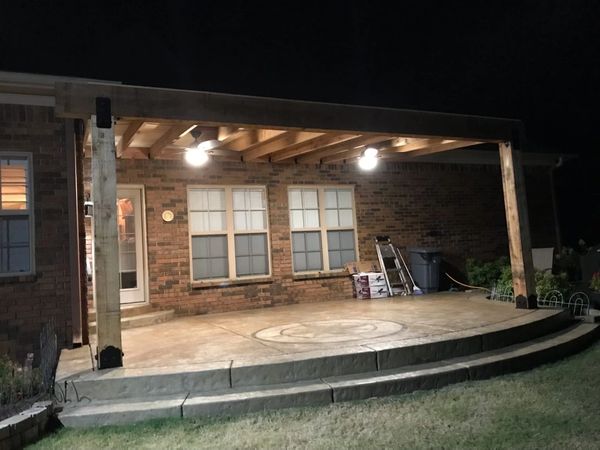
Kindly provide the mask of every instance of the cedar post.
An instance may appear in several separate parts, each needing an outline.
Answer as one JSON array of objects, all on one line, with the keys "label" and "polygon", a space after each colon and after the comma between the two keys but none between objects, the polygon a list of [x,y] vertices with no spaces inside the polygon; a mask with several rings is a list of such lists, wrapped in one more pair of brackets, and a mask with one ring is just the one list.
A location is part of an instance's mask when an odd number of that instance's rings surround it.
[{"label": "cedar post", "polygon": [[116,196],[116,153],[114,136],[113,119],[110,112],[110,100],[106,98],[97,98],[97,115],[92,116],[92,180],[94,255],[94,293],[96,304],[97,328],[97,352],[96,357],[99,369],[103,369],[122,366],[121,318],[120,305],[119,271]]},{"label": "cedar post", "polygon": [[513,282],[513,288],[517,308],[530,309],[537,308],[537,301],[535,293],[535,284],[526,196],[525,184],[519,149],[513,149],[512,142],[504,142],[499,144],[500,159],[508,235]]}]

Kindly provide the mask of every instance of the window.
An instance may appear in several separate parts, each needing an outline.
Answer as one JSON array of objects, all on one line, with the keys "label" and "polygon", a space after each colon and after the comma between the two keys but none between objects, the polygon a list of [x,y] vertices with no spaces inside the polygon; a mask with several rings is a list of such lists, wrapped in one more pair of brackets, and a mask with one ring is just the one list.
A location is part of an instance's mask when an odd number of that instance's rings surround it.
[{"label": "window", "polygon": [[33,256],[32,203],[30,165],[30,156],[23,154],[0,154],[0,276],[29,274],[33,272]]},{"label": "window", "polygon": [[231,279],[246,277],[266,276],[270,274],[270,267],[266,191],[264,187],[242,186],[238,187],[220,187],[188,188],[188,208],[191,243],[192,273],[192,280]]},{"label": "window", "polygon": [[342,269],[345,263],[357,260],[354,210],[353,189],[348,187],[294,187],[288,189],[292,250],[292,259],[294,272],[328,271]]}]

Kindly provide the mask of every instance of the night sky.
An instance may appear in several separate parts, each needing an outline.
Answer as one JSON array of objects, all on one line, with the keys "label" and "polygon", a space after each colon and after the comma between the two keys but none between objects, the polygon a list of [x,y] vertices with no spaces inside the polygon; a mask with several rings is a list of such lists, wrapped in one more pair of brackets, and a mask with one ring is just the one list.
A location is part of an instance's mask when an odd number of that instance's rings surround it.
[{"label": "night sky", "polygon": [[579,154],[579,158],[562,166],[557,172],[562,226],[568,243],[583,237],[592,242],[600,241],[600,142],[598,106],[600,102],[600,1],[562,1],[352,2],[290,2],[226,1],[153,2],[147,1],[51,2],[15,0],[2,2],[0,10],[0,70],[7,70],[117,80],[125,83],[257,95],[476,114],[517,118],[525,121],[529,150]]}]

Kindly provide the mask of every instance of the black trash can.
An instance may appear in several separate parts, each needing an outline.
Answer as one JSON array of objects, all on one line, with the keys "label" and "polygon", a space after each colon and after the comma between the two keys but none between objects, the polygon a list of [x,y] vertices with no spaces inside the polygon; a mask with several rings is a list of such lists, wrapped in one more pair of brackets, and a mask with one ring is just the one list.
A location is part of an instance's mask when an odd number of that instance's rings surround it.
[{"label": "black trash can", "polygon": [[408,250],[412,275],[416,284],[424,293],[437,292],[439,288],[439,277],[441,258],[441,250],[434,248],[409,248]]}]

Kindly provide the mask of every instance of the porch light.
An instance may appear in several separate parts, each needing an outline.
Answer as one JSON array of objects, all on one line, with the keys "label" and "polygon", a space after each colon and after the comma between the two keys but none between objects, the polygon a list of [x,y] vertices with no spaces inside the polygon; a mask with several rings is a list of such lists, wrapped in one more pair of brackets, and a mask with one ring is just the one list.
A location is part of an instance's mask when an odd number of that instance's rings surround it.
[{"label": "porch light", "polygon": [[376,166],[378,161],[377,157],[378,153],[378,150],[372,147],[367,147],[364,151],[358,160],[358,164],[361,169],[366,170],[373,170]]}]

